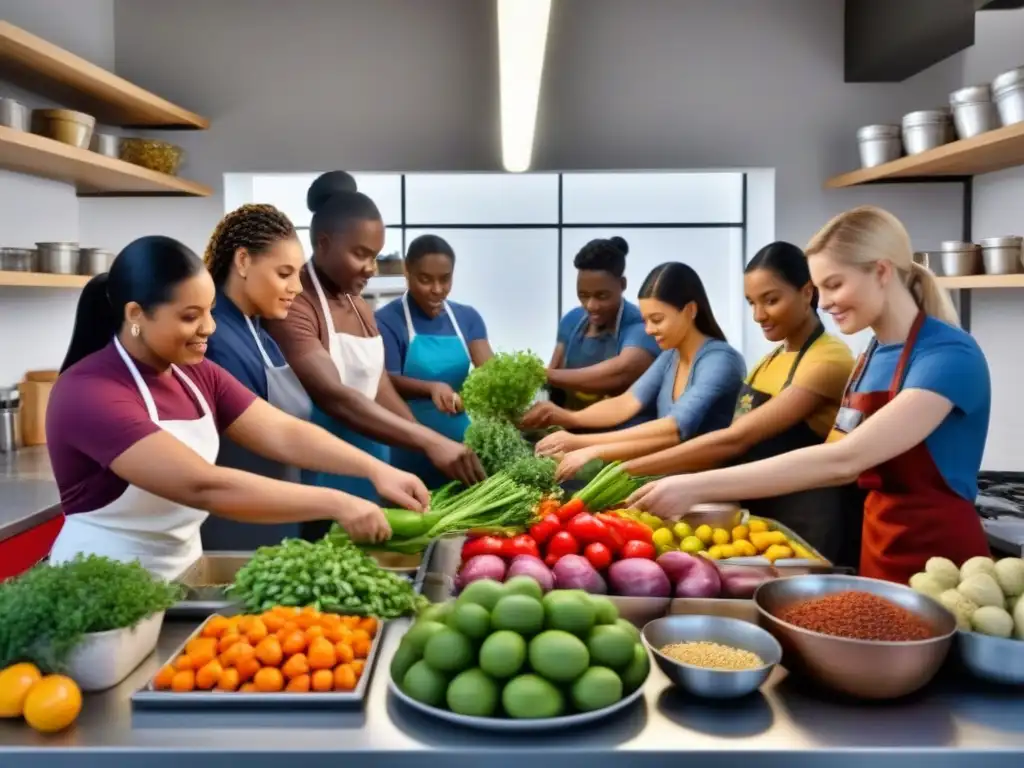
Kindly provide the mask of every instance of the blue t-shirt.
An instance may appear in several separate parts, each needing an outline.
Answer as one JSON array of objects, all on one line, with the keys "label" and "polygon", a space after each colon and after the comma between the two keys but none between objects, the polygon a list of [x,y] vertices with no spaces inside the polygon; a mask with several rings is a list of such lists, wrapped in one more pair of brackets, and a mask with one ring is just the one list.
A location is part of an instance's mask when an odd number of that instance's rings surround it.
[{"label": "blue t-shirt", "polygon": [[[623,310],[616,347],[612,356],[616,356],[628,347],[636,347],[648,352],[652,357],[656,357],[662,352],[654,340],[646,331],[644,322],[639,308],[626,300]],[[573,353],[570,343],[576,336],[574,347],[578,344],[579,336],[586,331],[585,320],[588,312],[581,306],[577,306],[565,314],[559,322],[557,334],[557,341],[566,347],[565,368],[582,368],[597,364],[609,358],[599,359],[584,359]]]},{"label": "blue t-shirt", "polygon": [[[989,425],[991,400],[991,382],[986,358],[976,341],[971,335],[936,318],[926,317],[911,353],[903,389],[921,389],[940,394],[954,405],[953,410],[925,440],[925,444],[941,474],[952,491],[973,503],[977,493],[977,475],[980,468]],[[878,345],[855,391],[864,392],[888,390],[904,345],[900,343]]]},{"label": "blue t-shirt", "polygon": [[[385,348],[385,367],[388,373],[401,375],[409,345],[409,337],[402,299],[397,298],[375,312],[375,317]],[[442,312],[435,318],[428,317],[411,297],[408,304],[415,333],[422,335],[455,336],[455,331],[447,312]],[[480,314],[470,306],[448,301],[450,307],[467,345],[474,341],[487,339],[486,326]]]},{"label": "blue t-shirt", "polygon": [[676,421],[681,441],[729,426],[732,421],[738,396],[745,376],[745,363],[741,355],[726,342],[709,338],[700,348],[691,365],[685,389],[678,399],[673,398],[674,383],[679,364],[679,353],[675,349],[663,352],[629,390],[646,408],[656,403],[658,418],[671,417]]},{"label": "blue t-shirt", "polygon": [[[208,340],[207,357],[225,369],[248,389],[263,399],[268,398],[268,386],[264,360],[242,312],[223,292],[218,291],[212,313],[216,323],[216,330]],[[260,324],[259,318],[253,317],[252,321],[264,349],[275,367],[285,366],[285,360],[278,346]]]}]

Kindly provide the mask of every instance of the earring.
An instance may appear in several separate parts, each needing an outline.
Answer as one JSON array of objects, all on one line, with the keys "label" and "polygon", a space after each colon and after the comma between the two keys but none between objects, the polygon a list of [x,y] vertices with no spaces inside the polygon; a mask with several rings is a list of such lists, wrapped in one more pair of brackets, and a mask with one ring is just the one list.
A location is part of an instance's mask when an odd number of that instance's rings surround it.
[{"label": "earring", "polygon": [[141,330],[139,324],[132,324],[130,331],[132,336],[136,338],[140,337]]}]

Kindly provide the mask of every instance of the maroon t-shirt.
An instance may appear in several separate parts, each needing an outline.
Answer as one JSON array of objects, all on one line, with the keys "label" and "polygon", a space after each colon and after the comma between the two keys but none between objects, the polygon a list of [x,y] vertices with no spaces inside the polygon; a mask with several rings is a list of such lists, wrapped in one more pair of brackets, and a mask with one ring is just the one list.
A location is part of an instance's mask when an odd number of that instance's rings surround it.
[{"label": "maroon t-shirt", "polygon": [[[47,446],[65,514],[94,511],[109,504],[121,496],[128,484],[110,470],[110,464],[128,448],[160,428],[151,419],[137,385],[112,342],[101,350],[86,357],[61,374],[53,388],[48,402],[46,418]],[[197,366],[184,366],[180,369],[197,387],[209,405],[219,431],[223,433],[252,403],[256,396],[215,363],[205,360]],[[187,421],[201,418],[204,412],[191,390],[170,369],[161,374],[135,360],[140,373],[150,390],[160,419]]]}]

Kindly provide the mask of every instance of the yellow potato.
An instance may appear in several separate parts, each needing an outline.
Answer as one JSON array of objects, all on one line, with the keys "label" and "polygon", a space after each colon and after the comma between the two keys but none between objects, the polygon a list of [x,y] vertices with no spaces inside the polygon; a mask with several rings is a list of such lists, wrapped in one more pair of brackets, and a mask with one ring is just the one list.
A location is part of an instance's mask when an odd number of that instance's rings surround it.
[{"label": "yellow potato", "polygon": [[703,544],[708,545],[712,543],[713,530],[710,525],[705,524],[699,526],[694,532],[694,534]]},{"label": "yellow potato", "polygon": [[767,522],[758,518],[753,518],[749,520],[748,527],[750,533],[761,532],[767,532],[769,529]]},{"label": "yellow potato", "polygon": [[751,529],[744,525],[740,525],[733,528],[731,533],[732,541],[735,542],[747,540]]},{"label": "yellow potato", "polygon": [[731,539],[729,531],[721,528],[717,528],[712,531],[712,540],[714,544],[720,544],[722,545],[730,543]]},{"label": "yellow potato", "polygon": [[766,558],[773,563],[778,560],[785,559],[793,557],[793,550],[786,546],[779,544],[773,544],[763,553]]}]

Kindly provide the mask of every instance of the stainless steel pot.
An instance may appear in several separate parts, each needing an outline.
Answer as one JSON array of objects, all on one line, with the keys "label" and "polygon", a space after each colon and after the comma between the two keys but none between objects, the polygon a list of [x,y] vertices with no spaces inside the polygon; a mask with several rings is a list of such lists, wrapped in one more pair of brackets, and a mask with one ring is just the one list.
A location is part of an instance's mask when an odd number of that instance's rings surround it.
[{"label": "stainless steel pot", "polygon": [[876,124],[864,126],[857,131],[858,146],[862,168],[871,168],[898,159],[902,153],[901,128],[897,125]]},{"label": "stainless steel pot", "polygon": [[977,244],[958,241],[943,241],[940,246],[942,270],[944,276],[965,276],[979,274],[981,270],[981,249]]},{"label": "stainless steel pot", "polygon": [[999,117],[992,99],[991,89],[988,83],[961,88],[950,95],[950,102],[957,136],[962,139],[969,138],[999,127]]},{"label": "stainless steel pot", "polygon": [[60,242],[42,243],[36,243],[38,251],[39,267],[40,271],[46,273],[72,275],[77,274],[79,261],[79,243],[67,242]]},{"label": "stainless steel pot", "polygon": [[79,252],[79,262],[78,273],[85,275],[98,275],[109,271],[111,265],[116,255],[112,251],[96,248],[81,248]]},{"label": "stainless steel pot", "polygon": [[37,271],[37,253],[35,249],[13,248],[0,248],[0,270],[6,271],[27,272],[33,272]]},{"label": "stainless steel pot", "polygon": [[1008,236],[1004,237],[988,238],[980,241],[984,270],[986,274],[995,275],[1014,274],[1020,272],[1022,267],[1022,243],[1024,239],[1018,236]]},{"label": "stainless steel pot", "polygon": [[23,104],[12,98],[4,97],[0,99],[0,124],[16,130],[27,132],[31,129],[31,110]]},{"label": "stainless steel pot", "polygon": [[952,138],[952,125],[950,112],[944,110],[923,110],[910,113],[904,116],[901,123],[903,143],[908,155],[914,155],[930,150],[948,143]]},{"label": "stainless steel pot", "polygon": [[20,427],[20,394],[17,387],[2,387],[0,391],[0,454],[13,454],[23,446]]},{"label": "stainless steel pot", "polygon": [[995,77],[991,84],[993,98],[997,108],[1001,122],[1004,126],[1024,121],[1024,67],[1019,67],[1002,73]]},{"label": "stainless steel pot", "polygon": [[90,143],[90,149],[94,152],[108,157],[119,158],[119,149],[120,137],[114,134],[100,133],[94,133]]},{"label": "stainless steel pot", "polygon": [[913,261],[926,267],[934,274],[939,275],[943,275],[942,266],[941,252],[931,251],[925,252],[915,252],[913,256]]}]

